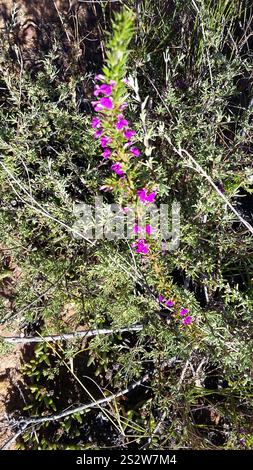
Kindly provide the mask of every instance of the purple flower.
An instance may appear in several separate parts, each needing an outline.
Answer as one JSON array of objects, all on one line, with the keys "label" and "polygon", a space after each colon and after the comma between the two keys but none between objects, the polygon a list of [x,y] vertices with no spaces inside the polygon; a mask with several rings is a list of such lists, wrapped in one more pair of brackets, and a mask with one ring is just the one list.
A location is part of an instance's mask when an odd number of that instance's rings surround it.
[{"label": "purple flower", "polygon": [[102,137],[101,137],[100,141],[101,147],[105,148],[105,146],[106,148],[108,144],[112,142],[111,138],[104,136]]},{"label": "purple flower", "polygon": [[137,191],[137,194],[140,200],[143,204],[148,203],[153,203],[155,199],[156,195],[156,193],[154,192],[148,193],[146,189],[144,188],[142,189]]},{"label": "purple flower", "polygon": [[141,202],[144,203],[146,202],[146,190],[144,189],[140,189],[142,190],[138,190],[137,193],[138,196]]},{"label": "purple flower", "polygon": [[111,99],[107,97],[103,97],[98,101],[92,102],[92,104],[94,107],[95,111],[100,111],[104,109],[109,109],[109,110],[113,108],[113,103]]},{"label": "purple flower", "polygon": [[149,203],[153,203],[155,199],[156,195],[156,193],[154,192],[152,192],[146,195],[146,201]]},{"label": "purple flower", "polygon": [[97,117],[93,117],[92,122],[92,128],[95,129],[100,128],[101,126],[101,120]]},{"label": "purple flower", "polygon": [[117,121],[116,126],[115,124],[117,130],[122,130],[123,128],[128,126],[128,122],[127,120],[123,118],[123,115],[119,115],[117,119]]},{"label": "purple flower", "polygon": [[100,99],[100,105],[107,109],[112,109],[113,107],[113,103],[111,99],[107,97],[104,97]]},{"label": "purple flower", "polygon": [[100,85],[96,85],[94,93],[95,96],[99,96],[100,94],[107,95],[107,96],[111,95],[112,91],[112,86],[107,84],[104,84]]},{"label": "purple flower", "polygon": [[163,295],[159,295],[158,299],[161,304],[164,300],[164,296]]},{"label": "purple flower", "polygon": [[131,147],[130,150],[133,155],[137,157],[140,156],[140,151],[139,149],[135,147]]},{"label": "purple flower", "polygon": [[107,148],[105,148],[104,152],[102,154],[103,158],[108,159],[111,154],[111,150]]},{"label": "purple flower", "polygon": [[102,129],[98,129],[94,134],[95,139],[96,138],[99,138],[100,137],[102,133]]},{"label": "purple flower", "polygon": [[148,224],[147,224],[145,228],[146,233],[147,233],[150,237],[153,231],[152,227]]},{"label": "purple flower", "polygon": [[134,130],[128,129],[124,131],[124,135],[126,139],[131,139],[136,133]]},{"label": "purple flower", "polygon": [[170,299],[168,300],[167,300],[165,304],[166,304],[167,307],[173,307],[174,306],[174,302]]},{"label": "purple flower", "polygon": [[96,101],[92,101],[91,103],[94,108],[95,111],[98,112],[102,110],[103,108],[100,104],[100,103]]},{"label": "purple flower", "polygon": [[141,228],[137,225],[139,224],[135,224],[133,227],[133,231],[136,235],[137,234],[141,232]]},{"label": "purple flower", "polygon": [[114,87],[116,85],[116,81],[112,80],[109,81],[111,82],[109,82],[112,87]]},{"label": "purple flower", "polygon": [[94,92],[94,96],[99,96],[100,90],[100,86],[96,85],[95,88]]},{"label": "purple flower", "polygon": [[182,317],[183,316],[187,314],[188,312],[189,314],[189,310],[184,308],[182,308],[179,313]]},{"label": "purple flower", "polygon": [[184,318],[182,323],[186,325],[188,325],[192,323],[192,319],[190,315],[188,315],[188,316]]},{"label": "purple flower", "polygon": [[136,247],[136,253],[138,253],[147,254],[149,251],[149,247],[148,243],[144,240],[142,239],[140,239],[138,240],[131,245],[134,247]]},{"label": "purple flower", "polygon": [[123,172],[121,163],[114,163],[111,167],[112,171],[113,171],[118,175],[120,176],[124,175],[124,170]]}]

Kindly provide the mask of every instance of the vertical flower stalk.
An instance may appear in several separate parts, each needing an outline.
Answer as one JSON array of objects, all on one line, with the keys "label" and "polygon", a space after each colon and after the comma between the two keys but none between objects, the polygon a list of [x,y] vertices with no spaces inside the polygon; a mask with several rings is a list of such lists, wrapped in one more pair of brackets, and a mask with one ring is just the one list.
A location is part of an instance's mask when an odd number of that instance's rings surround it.
[{"label": "vertical flower stalk", "polygon": [[[125,10],[117,14],[113,23],[113,33],[110,38],[107,45],[106,63],[101,73],[95,76],[94,99],[92,103],[96,115],[92,120],[92,127],[94,131],[94,138],[99,140],[102,158],[108,165],[112,175],[106,179],[105,184],[102,188],[110,188],[117,197],[120,205],[126,207],[130,204],[134,206],[138,217],[138,221],[142,219],[147,207],[155,202],[157,195],[157,188],[151,181],[145,182],[142,174],[140,162],[141,156],[141,150],[138,146],[136,132],[131,125],[127,116],[129,94],[127,87],[128,81],[126,77],[130,42],[134,32],[134,17],[131,11]],[[136,223],[133,227],[133,235],[138,235],[137,240],[131,244],[136,253],[151,260],[158,253],[157,242],[151,238],[155,231],[149,223],[142,227]],[[161,294],[158,300],[159,304],[163,304],[170,312],[176,311],[179,307],[174,299],[166,299]],[[181,322],[185,325],[191,324],[192,320],[191,315],[186,315]],[[180,308],[179,318],[183,316],[182,312],[188,310]]]}]

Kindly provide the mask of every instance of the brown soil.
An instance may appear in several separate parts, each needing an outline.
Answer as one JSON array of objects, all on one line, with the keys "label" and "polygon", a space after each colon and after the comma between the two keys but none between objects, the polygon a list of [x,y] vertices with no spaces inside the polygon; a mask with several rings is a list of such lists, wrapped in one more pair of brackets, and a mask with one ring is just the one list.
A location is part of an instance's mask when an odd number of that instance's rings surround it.
[{"label": "brown soil", "polygon": [[[20,369],[21,367],[21,346],[16,346],[11,352],[4,356],[0,356],[0,448],[11,438],[12,434],[8,421],[8,417],[11,412],[15,411],[15,408],[19,408],[21,401],[24,406],[24,400],[22,392],[22,385]],[[8,332],[2,327],[0,327],[0,335],[7,336],[11,336],[12,333]],[[14,443],[11,447],[12,450],[16,448]],[[13,400],[10,400],[11,396]]]}]

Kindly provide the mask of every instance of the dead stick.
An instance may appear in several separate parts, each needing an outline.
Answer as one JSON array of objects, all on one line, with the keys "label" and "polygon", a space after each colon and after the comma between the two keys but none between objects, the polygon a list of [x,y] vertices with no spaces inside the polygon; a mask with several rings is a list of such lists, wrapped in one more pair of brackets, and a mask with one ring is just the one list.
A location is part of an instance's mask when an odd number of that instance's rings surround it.
[{"label": "dead stick", "polygon": [[28,337],[22,337],[18,336],[14,337],[10,337],[0,336],[0,339],[8,343],[13,344],[20,344],[18,343],[24,344],[46,342],[63,341],[78,338],[83,338],[83,337],[87,338],[99,335],[103,335],[107,334],[128,332],[135,331],[140,331],[143,329],[143,325],[135,325],[129,327],[118,329],[102,329],[92,330],[78,331],[71,333],[64,333],[57,335],[42,336]]},{"label": "dead stick", "polygon": [[104,405],[113,401],[118,398],[125,395],[136,388],[141,385],[145,382],[150,378],[151,373],[147,374],[139,380],[132,384],[127,388],[117,393],[105,398],[98,400],[93,403],[84,404],[78,407],[61,412],[61,413],[45,417],[41,417],[37,418],[36,417],[25,420],[16,421],[15,425],[20,427],[16,434],[5,443],[0,449],[0,450],[4,450],[8,449],[13,442],[21,435],[24,433],[29,426],[38,425],[47,422],[57,421],[73,414],[80,413],[84,411]]}]

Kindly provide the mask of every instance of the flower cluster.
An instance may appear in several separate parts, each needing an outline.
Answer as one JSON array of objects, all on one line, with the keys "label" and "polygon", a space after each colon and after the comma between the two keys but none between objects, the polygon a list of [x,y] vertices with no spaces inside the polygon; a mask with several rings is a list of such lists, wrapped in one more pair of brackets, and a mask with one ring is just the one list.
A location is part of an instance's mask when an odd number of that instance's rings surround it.
[{"label": "flower cluster", "polygon": [[185,308],[182,308],[179,313],[180,316],[184,317],[182,321],[183,324],[188,325],[192,323],[192,318],[189,314],[188,316],[189,310]]},{"label": "flower cluster", "polygon": [[144,254],[148,254],[149,252],[149,244],[147,243],[145,239],[138,239],[137,241],[132,244],[132,246],[136,248],[136,253]]},{"label": "flower cluster", "polygon": [[[182,318],[183,316],[182,323],[185,325],[190,325],[192,322],[192,318],[189,314],[188,316],[189,310],[185,308],[181,308],[179,312],[179,314]],[[164,305],[169,308],[173,308],[175,305],[174,301],[170,299],[165,299],[163,295],[160,294],[158,298],[158,302],[163,305]]]},{"label": "flower cluster", "polygon": [[143,188],[143,189],[137,191],[137,194],[139,199],[141,203],[146,205],[151,204],[155,201],[156,193],[155,191],[148,193],[147,189]]},{"label": "flower cluster", "polygon": [[[102,156],[105,160],[109,159],[113,160],[117,155],[118,143],[122,142],[124,153],[128,158],[129,161],[131,157],[139,157],[141,153],[139,148],[134,145],[133,139],[136,134],[134,130],[129,127],[129,123],[122,112],[127,106],[126,102],[120,103],[114,102],[113,95],[116,83],[116,82],[110,79],[110,83],[95,84],[94,96],[98,98],[97,100],[92,102],[95,111],[99,112],[99,117],[94,117],[92,121],[92,126],[94,130],[94,137],[100,139],[100,144],[103,150]],[[111,166],[111,169],[117,176],[124,177],[127,170],[127,159],[123,162],[115,160]],[[100,74],[95,77],[97,81],[103,82],[107,79]],[[107,123],[112,124],[106,132]]]},{"label": "flower cluster", "polygon": [[[96,81],[100,83],[95,85],[94,96],[98,99],[92,102],[95,111],[100,114],[92,118],[92,127],[94,130],[94,137],[99,139],[102,150],[102,156],[104,160],[111,160],[112,163],[110,168],[115,175],[121,178],[125,178],[129,167],[131,158],[138,158],[141,154],[140,149],[135,145],[134,140],[137,132],[129,126],[129,122],[124,115],[124,111],[127,107],[127,102],[114,99],[115,93],[117,90],[116,81],[112,80],[105,84],[106,78],[104,75],[100,74],[95,77]],[[150,245],[145,239],[147,234],[150,238],[153,231],[150,225],[146,225],[145,231],[145,237],[139,237],[132,245],[136,253],[144,255],[148,254],[150,250]],[[148,205],[154,203],[156,196],[156,191],[150,191],[146,188],[141,188],[133,195],[141,205]],[[144,231],[134,225],[133,232],[136,234],[140,234]],[[119,152],[120,143],[121,147],[122,152]],[[121,82],[125,83],[124,78]]]},{"label": "flower cluster", "polygon": [[[92,102],[94,109],[99,115],[92,118],[92,127],[94,130],[94,137],[99,139],[102,152],[102,156],[104,160],[111,161],[111,170],[115,175],[128,184],[129,180],[128,170],[130,169],[130,163],[132,158],[139,157],[141,153],[140,149],[135,145],[134,141],[136,134],[135,130],[130,127],[128,119],[124,116],[124,111],[128,106],[125,96],[119,99],[117,93],[117,82],[113,80],[109,80],[103,75],[100,74],[95,77],[96,81],[100,83],[95,85],[94,96],[98,99]],[[148,255],[150,251],[150,246],[149,239],[155,231],[149,223],[142,227],[136,223],[133,225],[133,233],[139,237],[131,244],[137,254],[144,255]],[[154,203],[158,192],[154,189],[150,190],[147,186],[137,190],[131,188],[132,194],[132,198],[139,206],[139,212],[142,212],[141,207],[150,205]],[[183,325],[190,325],[192,322],[192,318],[189,314],[189,310],[185,308],[181,308],[179,315],[182,319]],[[158,302],[169,308],[175,308],[175,304],[173,300],[164,298],[163,295],[159,295]],[[123,212],[127,213],[128,209],[126,206]],[[127,83],[124,79],[120,82]],[[102,186],[101,189],[106,188],[106,186]]]},{"label": "flower cluster", "polygon": [[174,306],[174,302],[170,299],[166,300],[163,295],[159,295],[158,299],[159,301],[159,303],[163,304],[163,303],[169,308]]}]

